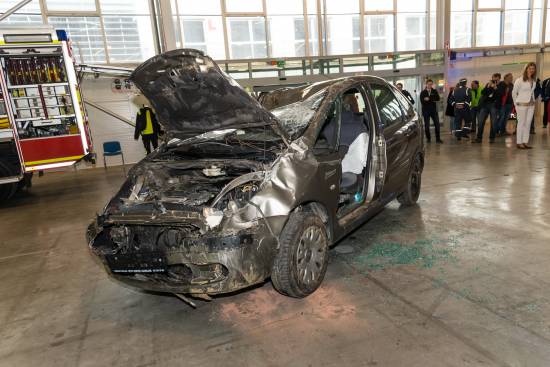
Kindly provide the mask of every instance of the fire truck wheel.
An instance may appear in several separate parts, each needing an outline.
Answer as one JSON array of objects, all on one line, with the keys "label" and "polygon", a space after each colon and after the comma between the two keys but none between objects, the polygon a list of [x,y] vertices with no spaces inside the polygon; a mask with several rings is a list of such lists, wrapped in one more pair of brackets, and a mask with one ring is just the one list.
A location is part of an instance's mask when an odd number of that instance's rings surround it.
[{"label": "fire truck wheel", "polygon": [[[18,183],[17,182],[13,183],[4,184],[0,185],[0,202],[8,200],[14,195],[18,187]],[[4,162],[0,161],[0,177],[7,177],[12,176],[16,174],[10,166]]]}]

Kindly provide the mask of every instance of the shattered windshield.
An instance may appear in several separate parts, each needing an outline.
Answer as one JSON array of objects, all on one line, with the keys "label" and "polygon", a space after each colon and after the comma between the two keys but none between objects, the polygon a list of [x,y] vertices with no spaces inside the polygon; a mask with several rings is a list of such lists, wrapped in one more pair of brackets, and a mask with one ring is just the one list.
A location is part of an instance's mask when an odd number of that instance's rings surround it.
[{"label": "shattered windshield", "polygon": [[291,138],[293,140],[300,136],[305,130],[327,94],[325,89],[302,101],[300,101],[274,109],[270,111],[280,122],[280,126]]}]

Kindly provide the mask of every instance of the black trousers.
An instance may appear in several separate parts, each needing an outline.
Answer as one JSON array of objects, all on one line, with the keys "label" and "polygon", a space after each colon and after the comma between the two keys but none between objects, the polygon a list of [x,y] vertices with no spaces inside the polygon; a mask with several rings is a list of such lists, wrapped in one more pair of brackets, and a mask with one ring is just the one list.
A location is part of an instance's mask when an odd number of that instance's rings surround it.
[{"label": "black trousers", "polygon": [[436,110],[429,110],[425,111],[423,110],[422,112],[423,114],[425,133],[427,141],[431,141],[430,124],[430,117],[433,121],[435,130],[436,137],[436,140],[439,141],[440,139],[440,123],[438,114]]},{"label": "black trousers", "polygon": [[[471,111],[469,107],[464,106],[463,108],[455,108],[454,114],[455,114],[454,120],[454,124],[455,136],[460,137],[468,135],[471,130]],[[464,122],[464,125],[461,123]]]},{"label": "black trousers", "polygon": [[544,103],[543,120],[543,126],[547,126],[548,124],[548,117],[549,119],[548,113],[548,109],[550,101],[550,100],[545,100]]},{"label": "black trousers", "polygon": [[142,135],[142,140],[147,154],[151,154],[151,144],[155,150],[158,146],[158,135],[156,134],[148,134],[146,135]]}]

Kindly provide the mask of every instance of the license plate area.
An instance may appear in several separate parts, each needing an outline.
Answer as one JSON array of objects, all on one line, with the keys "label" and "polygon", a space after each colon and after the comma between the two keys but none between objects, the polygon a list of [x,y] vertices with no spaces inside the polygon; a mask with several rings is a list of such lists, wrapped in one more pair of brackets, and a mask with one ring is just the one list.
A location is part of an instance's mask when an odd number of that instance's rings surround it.
[{"label": "license plate area", "polygon": [[167,269],[166,257],[162,253],[156,252],[150,252],[148,253],[138,253],[124,254],[106,255],[106,260],[111,272],[119,274],[148,273],[165,273]]}]

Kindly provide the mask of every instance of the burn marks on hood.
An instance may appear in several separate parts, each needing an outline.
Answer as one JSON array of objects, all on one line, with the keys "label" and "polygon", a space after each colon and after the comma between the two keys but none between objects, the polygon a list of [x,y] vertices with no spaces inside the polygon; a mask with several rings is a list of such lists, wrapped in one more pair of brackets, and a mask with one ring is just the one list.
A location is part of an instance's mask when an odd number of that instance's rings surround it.
[{"label": "burn marks on hood", "polygon": [[222,71],[210,57],[204,55],[201,51],[184,49],[166,52],[148,60],[135,69],[130,78],[150,101],[155,109],[160,122],[171,136],[187,137],[213,130],[236,127],[247,127],[272,125],[277,123],[275,118],[230,77]]}]

